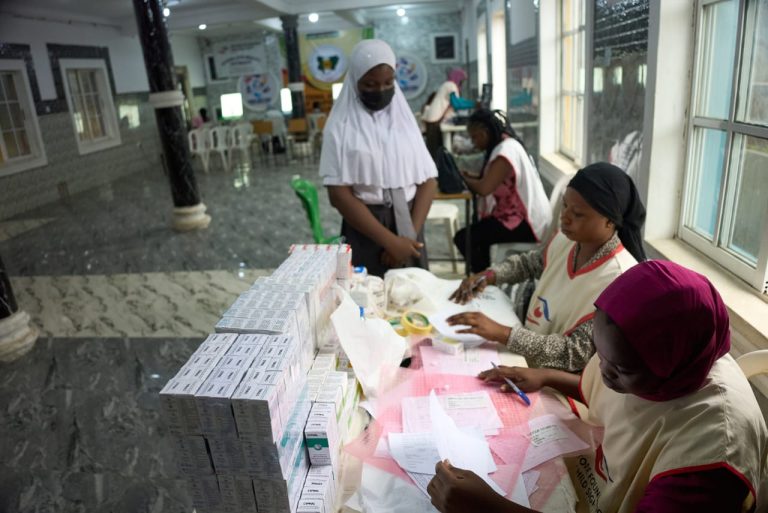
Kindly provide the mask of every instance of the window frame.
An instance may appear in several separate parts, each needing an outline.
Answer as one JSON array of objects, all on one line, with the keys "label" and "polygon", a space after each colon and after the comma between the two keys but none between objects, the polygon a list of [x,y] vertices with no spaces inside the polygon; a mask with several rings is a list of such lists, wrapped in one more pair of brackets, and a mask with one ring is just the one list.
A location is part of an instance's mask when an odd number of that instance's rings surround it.
[{"label": "window frame", "polygon": [[[576,27],[567,31],[563,31],[564,21],[564,9],[563,0],[558,0],[556,13],[557,35],[557,67],[556,71],[557,89],[556,121],[557,125],[556,145],[558,153],[571,161],[578,166],[582,165],[587,145],[587,134],[588,96],[588,70],[591,66],[591,58],[588,49],[591,45],[587,28],[590,22],[589,15],[589,8],[590,0],[571,0],[572,2],[578,1],[582,10],[580,19],[572,24]],[[579,59],[574,60],[572,73],[576,81],[582,81],[583,91],[574,90],[566,92],[563,86],[563,78],[564,38],[574,35],[574,43],[580,35],[580,48],[575,49],[572,53],[574,57],[579,57],[584,69],[584,77],[579,77],[577,68]],[[564,100],[565,95],[577,102],[580,98],[580,124],[578,112],[572,129],[578,134],[575,142],[576,148],[566,147],[563,138],[563,120]]]},{"label": "window frame", "polygon": [[[678,228],[678,236],[685,242],[749,284],[764,294],[768,292],[768,211],[760,223],[763,234],[761,238],[755,268],[727,248],[726,234],[722,228],[732,214],[728,209],[738,195],[738,166],[738,155],[733,155],[735,139],[741,136],[750,136],[768,140],[768,126],[755,125],[736,120],[745,54],[745,30],[749,3],[756,0],[732,0],[739,2],[738,9],[733,73],[727,120],[704,117],[696,114],[704,85],[700,80],[702,64],[706,57],[703,53],[704,39],[707,35],[703,26],[704,8],[727,0],[697,0],[695,7],[693,69],[691,76],[691,92],[688,106],[684,184]],[[696,184],[701,174],[694,168],[697,163],[697,130],[712,129],[724,132],[726,138],[713,236],[712,242],[687,225],[692,223],[692,217],[696,207]]]},{"label": "window frame", "polygon": [[[47,159],[40,129],[34,100],[25,61],[21,59],[0,59],[0,71],[10,71],[18,74],[20,79],[15,81],[19,101],[21,105],[31,151],[30,155],[7,160],[0,168],[0,177],[8,176],[13,174],[47,165]],[[4,146],[4,141],[0,140],[0,145]]]},{"label": "window frame", "polygon": [[[59,59],[62,82],[73,128],[73,133],[80,155],[93,153],[121,145],[121,137],[114,100],[111,89],[107,67],[104,59]],[[77,125],[75,117],[75,111],[67,73],[71,70],[97,70],[97,85],[102,112],[102,117],[107,135],[97,140],[91,141],[81,141],[77,131]]]}]

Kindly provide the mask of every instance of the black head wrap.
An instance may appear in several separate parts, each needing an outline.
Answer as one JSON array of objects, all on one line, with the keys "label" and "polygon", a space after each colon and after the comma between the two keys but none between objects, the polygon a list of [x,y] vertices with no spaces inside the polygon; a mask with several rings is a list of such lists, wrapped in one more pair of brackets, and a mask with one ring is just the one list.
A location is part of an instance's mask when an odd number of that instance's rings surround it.
[{"label": "black head wrap", "polygon": [[635,258],[639,263],[647,259],[643,249],[641,231],[645,218],[646,212],[634,183],[626,173],[616,166],[605,162],[598,162],[585,167],[577,172],[568,185],[579,193],[591,207],[614,223],[618,230],[618,235],[623,245]]}]

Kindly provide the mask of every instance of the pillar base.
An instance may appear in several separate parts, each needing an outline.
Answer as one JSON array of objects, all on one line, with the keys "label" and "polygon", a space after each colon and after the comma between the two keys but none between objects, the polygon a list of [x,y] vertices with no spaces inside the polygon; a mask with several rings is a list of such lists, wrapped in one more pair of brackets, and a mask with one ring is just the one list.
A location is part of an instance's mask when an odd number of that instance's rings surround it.
[{"label": "pillar base", "polygon": [[20,357],[32,349],[38,336],[37,329],[29,325],[30,318],[28,314],[21,309],[8,317],[0,320],[0,361],[5,362],[10,362]]},{"label": "pillar base", "polygon": [[188,231],[207,228],[210,223],[211,219],[210,215],[205,214],[206,206],[202,203],[188,207],[174,207],[172,226],[174,230],[181,231]]}]

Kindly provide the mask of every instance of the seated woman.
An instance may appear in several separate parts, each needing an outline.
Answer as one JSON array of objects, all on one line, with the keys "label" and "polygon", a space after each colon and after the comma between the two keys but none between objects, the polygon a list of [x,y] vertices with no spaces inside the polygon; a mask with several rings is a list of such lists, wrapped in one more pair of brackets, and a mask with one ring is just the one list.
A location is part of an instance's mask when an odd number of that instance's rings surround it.
[{"label": "seated woman", "polygon": [[396,59],[392,49],[382,40],[364,40],[357,44],[351,53],[350,66],[340,96],[334,103],[324,130],[319,169],[331,203],[343,217],[342,233],[352,248],[353,265],[366,267],[370,274],[382,277],[389,268],[408,266],[428,267],[423,235],[423,228],[436,188],[437,169],[426,148],[415,118],[395,78]]},{"label": "seated woman", "polygon": [[[754,511],[756,487],[765,476],[768,441],[765,422],[747,379],[731,356],[728,312],[714,286],[703,276],[670,262],[650,261],[633,267],[608,286],[595,303],[594,342],[598,354],[590,360],[581,377],[563,371],[503,367],[483,372],[480,377],[488,381],[514,380],[522,390],[531,392],[549,386],[570,397],[583,401],[589,408],[586,421],[604,427],[601,444],[595,452],[600,458],[586,457],[579,468],[588,474],[584,480],[597,503],[589,505],[592,511],[608,513],[678,513],[699,512],[740,513]],[[473,511],[514,513],[534,511],[505,500],[475,475],[441,462],[428,489],[434,505],[443,513]]]},{"label": "seated woman", "polygon": [[645,210],[632,180],[620,168],[604,163],[596,163],[581,169],[569,183],[563,198],[563,206],[560,216],[560,229],[544,249],[512,256],[499,265],[465,279],[451,298],[464,304],[488,284],[517,283],[532,278],[538,280],[523,326],[514,328],[500,325],[479,312],[460,313],[449,318],[449,324],[470,326],[462,332],[477,334],[489,340],[505,344],[511,351],[523,355],[531,367],[550,367],[574,372],[583,369],[594,352],[592,333],[593,302],[609,283],[639,261],[645,260],[640,233],[645,217]]},{"label": "seated woman", "polygon": [[[482,196],[481,207],[483,218],[471,226],[471,263],[473,272],[484,270],[490,265],[490,248],[493,244],[505,242],[538,242],[550,223],[552,215],[548,200],[537,170],[522,142],[513,129],[499,113],[481,109],[472,114],[468,121],[467,130],[475,147],[485,152],[485,161],[480,179],[465,174],[465,180],[470,190]],[[455,233],[454,242],[463,256],[467,255],[465,228]]]}]

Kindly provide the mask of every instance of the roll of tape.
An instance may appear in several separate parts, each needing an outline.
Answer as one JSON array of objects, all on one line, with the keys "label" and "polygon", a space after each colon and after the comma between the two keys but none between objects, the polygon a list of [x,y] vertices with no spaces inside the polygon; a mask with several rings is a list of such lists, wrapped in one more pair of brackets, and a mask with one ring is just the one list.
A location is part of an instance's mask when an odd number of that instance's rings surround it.
[{"label": "roll of tape", "polygon": [[394,317],[388,321],[398,335],[403,336],[407,336],[408,332],[401,322],[401,318]]},{"label": "roll of tape", "polygon": [[402,326],[410,333],[420,335],[427,335],[431,333],[432,327],[427,317],[422,313],[411,311],[407,311],[402,315],[401,322]]}]

